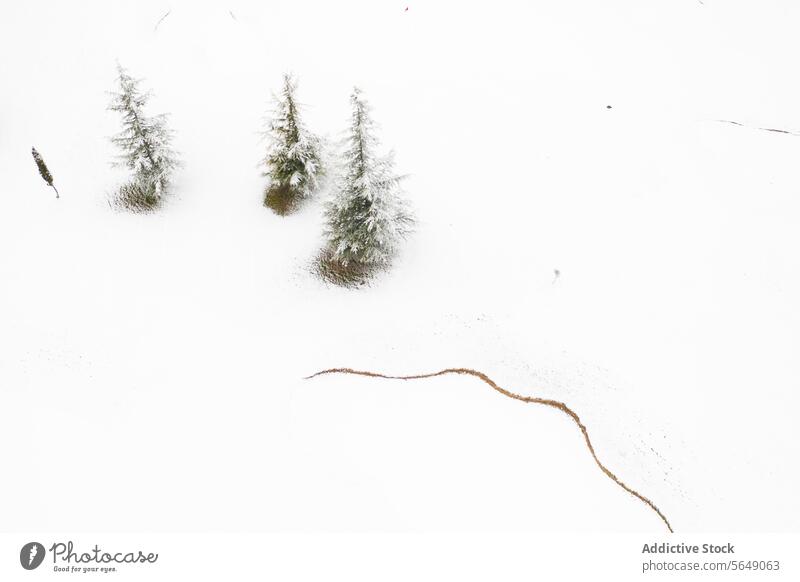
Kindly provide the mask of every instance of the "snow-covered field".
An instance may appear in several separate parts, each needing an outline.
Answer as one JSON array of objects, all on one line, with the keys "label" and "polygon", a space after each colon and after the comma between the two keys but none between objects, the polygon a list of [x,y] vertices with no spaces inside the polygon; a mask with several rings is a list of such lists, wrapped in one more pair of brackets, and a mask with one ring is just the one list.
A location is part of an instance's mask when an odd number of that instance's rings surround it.
[{"label": "snow-covered field", "polygon": [[[460,365],[480,370],[511,391],[563,400],[582,416],[602,462],[666,513],[676,531],[797,531],[800,526],[800,431],[794,417],[800,402],[800,228],[800,137],[758,127],[800,131],[800,84],[795,73],[800,5],[789,1],[423,2],[148,2],[17,2],[4,6],[0,20],[0,462],[0,528],[5,531],[559,530],[664,532],[658,516],[603,475],[593,462],[575,425],[556,411],[505,399],[475,379],[460,377],[404,382],[339,376],[303,381],[302,377],[335,365],[405,375]],[[348,126],[348,93],[358,84],[373,107],[384,147],[394,149],[419,221],[393,270],[359,291],[326,286],[307,267],[321,245],[321,199],[282,219],[261,206],[262,119],[285,70],[296,74],[309,128],[335,139]],[[118,118],[106,109],[117,59],[154,92],[151,112],[169,112],[183,160],[169,204],[153,216],[113,212],[105,202],[126,174],[109,166],[115,154],[107,138],[118,130]],[[44,156],[62,196],[58,201],[38,176],[29,151],[33,144]]]}]

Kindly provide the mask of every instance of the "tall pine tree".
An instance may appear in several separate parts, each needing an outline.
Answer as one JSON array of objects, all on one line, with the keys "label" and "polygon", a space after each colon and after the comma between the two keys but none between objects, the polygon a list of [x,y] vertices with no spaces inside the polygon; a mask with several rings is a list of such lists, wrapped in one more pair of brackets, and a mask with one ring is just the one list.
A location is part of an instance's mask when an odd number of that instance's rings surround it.
[{"label": "tall pine tree", "polygon": [[118,65],[118,90],[110,93],[112,98],[108,109],[121,114],[123,130],[110,140],[121,150],[118,164],[133,171],[132,181],[119,190],[124,203],[136,206],[153,207],[159,203],[168,190],[172,173],[179,164],[178,155],[172,147],[173,132],[167,126],[168,115],[164,114],[148,117],[144,110],[150,96],[149,92],[144,93],[139,89],[140,80],[132,78],[123,67]]},{"label": "tall pine tree", "polygon": [[267,154],[265,160],[266,170],[265,175],[269,177],[269,183],[266,189],[264,203],[281,215],[292,210],[299,201],[310,196],[318,186],[318,179],[322,169],[320,157],[320,139],[306,129],[301,119],[300,109],[295,97],[297,84],[289,74],[285,74],[282,91],[274,97],[273,114],[266,132],[269,142]]},{"label": "tall pine tree", "polygon": [[403,177],[393,173],[393,156],[378,157],[375,152],[378,142],[374,134],[375,127],[370,115],[370,110],[357,87],[351,97],[352,118],[344,156],[345,170],[338,186],[337,193],[326,209],[329,260],[346,268],[351,267],[361,269],[388,265],[392,258],[401,239],[410,230],[413,220],[406,203],[401,197],[400,184]]}]

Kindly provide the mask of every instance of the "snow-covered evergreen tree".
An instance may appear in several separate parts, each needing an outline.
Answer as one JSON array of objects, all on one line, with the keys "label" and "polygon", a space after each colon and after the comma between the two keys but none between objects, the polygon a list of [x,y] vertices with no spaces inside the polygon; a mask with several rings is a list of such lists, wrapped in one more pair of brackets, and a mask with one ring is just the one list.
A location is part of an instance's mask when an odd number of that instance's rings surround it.
[{"label": "snow-covered evergreen tree", "polygon": [[329,243],[330,259],[343,266],[370,267],[388,265],[402,237],[407,234],[413,221],[406,202],[401,198],[400,183],[403,177],[394,173],[392,156],[379,157],[375,152],[378,142],[374,134],[375,127],[370,115],[370,110],[357,87],[351,96],[352,118],[344,156],[345,168],[333,200],[328,204],[326,212],[327,224],[326,233]]},{"label": "snow-covered evergreen tree", "polygon": [[41,176],[48,186],[52,187],[56,194],[56,198],[59,199],[59,193],[53,182],[53,177],[42,157],[35,147],[32,147],[32,156],[36,164]]},{"label": "snow-covered evergreen tree", "polygon": [[111,93],[111,102],[108,108],[121,114],[123,127],[122,131],[110,139],[121,151],[118,164],[126,167],[134,172],[131,182],[123,187],[120,191],[123,197],[132,198],[135,203],[150,206],[156,205],[167,192],[173,170],[179,165],[178,155],[172,148],[173,132],[167,126],[168,115],[164,114],[148,117],[144,110],[151,93],[143,93],[139,87],[140,80],[132,78],[123,67],[118,65],[118,91]]},{"label": "snow-covered evergreen tree", "polygon": [[266,132],[269,142],[265,163],[267,169],[265,175],[270,178],[265,194],[265,203],[281,214],[291,209],[299,200],[309,197],[317,187],[322,168],[320,157],[320,139],[305,128],[301,118],[300,109],[295,97],[296,83],[291,75],[285,73],[283,87],[279,95],[274,96],[273,114]]}]

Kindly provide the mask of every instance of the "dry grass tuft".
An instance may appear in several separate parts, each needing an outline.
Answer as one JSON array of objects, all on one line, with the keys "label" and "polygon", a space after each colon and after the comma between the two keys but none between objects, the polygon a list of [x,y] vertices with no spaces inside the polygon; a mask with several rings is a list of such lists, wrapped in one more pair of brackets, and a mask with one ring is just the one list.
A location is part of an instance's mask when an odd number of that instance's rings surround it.
[{"label": "dry grass tuft", "polygon": [[331,251],[327,249],[321,252],[314,262],[312,270],[319,278],[328,283],[347,288],[359,288],[368,285],[372,278],[381,268],[374,265],[367,265],[350,262],[347,266],[334,259]]},{"label": "dry grass tuft", "polygon": [[280,216],[285,216],[294,212],[298,206],[298,197],[289,185],[274,187],[267,187],[264,198],[264,206],[271,209],[276,214]]},{"label": "dry grass tuft", "polygon": [[111,198],[110,203],[113,207],[136,213],[148,213],[153,212],[159,208],[163,200],[134,181],[120,187],[119,191]]}]

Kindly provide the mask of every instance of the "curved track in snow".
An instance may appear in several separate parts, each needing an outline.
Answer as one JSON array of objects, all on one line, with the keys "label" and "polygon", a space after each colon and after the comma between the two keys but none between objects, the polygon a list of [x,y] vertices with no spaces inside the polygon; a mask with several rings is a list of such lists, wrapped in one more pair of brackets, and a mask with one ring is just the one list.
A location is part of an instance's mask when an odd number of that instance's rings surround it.
[{"label": "curved track in snow", "polygon": [[468,375],[478,378],[497,392],[505,396],[522,402],[541,405],[556,409],[570,417],[577,425],[583,435],[587,447],[595,462],[605,475],[627,492],[641,501],[658,515],[672,534],[673,530],[667,518],[651,500],[624,483],[599,460],[589,436],[587,428],[580,420],[579,416],[564,403],[556,400],[527,396],[512,392],[501,387],[484,373],[468,368],[449,368],[431,373],[403,376],[397,376],[367,371],[362,371],[349,368],[332,368],[320,371],[305,378],[310,379],[323,375],[332,374],[346,374],[397,380],[410,380],[431,378],[451,374]]}]

